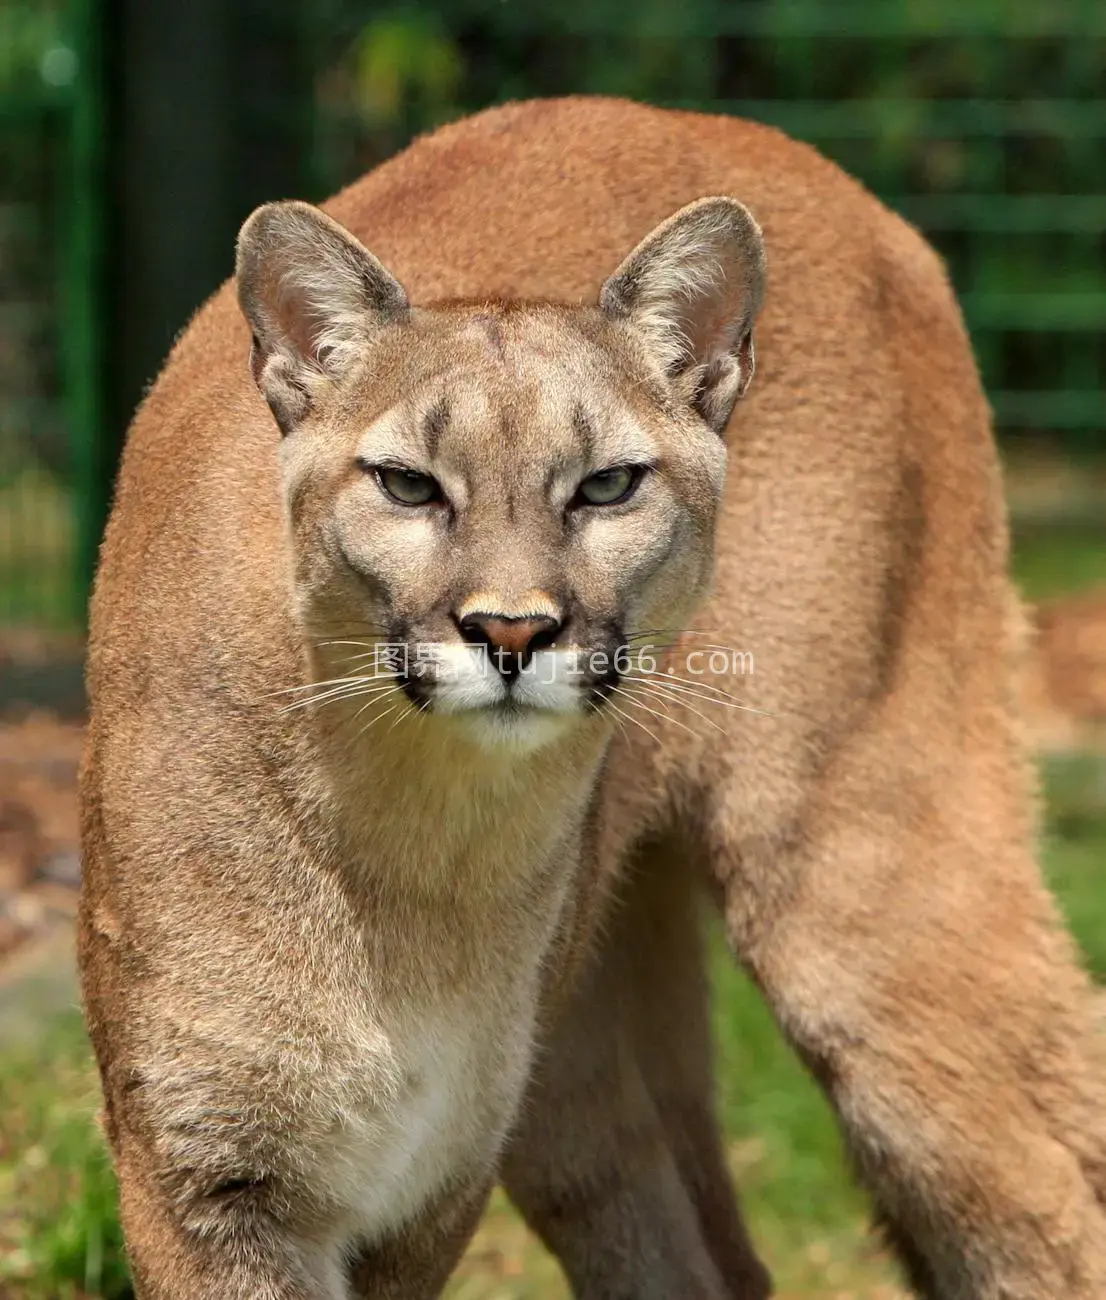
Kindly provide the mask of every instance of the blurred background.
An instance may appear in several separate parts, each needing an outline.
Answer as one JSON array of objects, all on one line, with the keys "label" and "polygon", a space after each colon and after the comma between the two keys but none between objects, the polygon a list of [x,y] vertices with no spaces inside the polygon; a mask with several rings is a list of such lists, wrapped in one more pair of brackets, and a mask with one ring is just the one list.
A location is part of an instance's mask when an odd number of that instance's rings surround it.
[{"label": "blurred background", "polygon": [[[817,145],[925,231],[949,262],[995,412],[1014,525],[1014,573],[1033,606],[1040,635],[1025,702],[1043,758],[1047,798],[1046,865],[1094,973],[1106,978],[1106,86],[1106,6],[1091,0],[506,0],[0,0],[0,1297],[126,1296],[110,1178],[89,1119],[94,1090],[72,990],[71,915],[79,875],[73,785],[80,742],[80,659],[85,603],[120,447],[131,412],[190,314],[230,271],[236,227],[255,204],[278,196],[321,199],[432,127],[503,99],[577,92],[603,93],[759,118]],[[891,1265],[866,1233],[863,1198],[851,1188],[827,1112],[739,976],[718,963],[721,1106],[755,1230],[787,1296],[900,1296]],[[498,1201],[457,1278],[455,1297],[564,1296],[556,1270]]]}]

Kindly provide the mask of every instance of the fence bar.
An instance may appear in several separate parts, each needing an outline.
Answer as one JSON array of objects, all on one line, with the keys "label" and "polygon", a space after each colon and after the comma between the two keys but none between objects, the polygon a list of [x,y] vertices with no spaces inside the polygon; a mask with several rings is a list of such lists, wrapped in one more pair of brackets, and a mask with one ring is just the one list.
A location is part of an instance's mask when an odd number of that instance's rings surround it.
[{"label": "fence bar", "polygon": [[71,0],[71,36],[77,61],[70,114],[67,219],[68,232],[60,330],[71,469],[76,501],[76,561],[70,600],[75,616],[83,621],[84,607],[94,570],[102,528],[107,515],[112,467],[104,429],[103,300],[104,255],[103,28],[98,0]]}]

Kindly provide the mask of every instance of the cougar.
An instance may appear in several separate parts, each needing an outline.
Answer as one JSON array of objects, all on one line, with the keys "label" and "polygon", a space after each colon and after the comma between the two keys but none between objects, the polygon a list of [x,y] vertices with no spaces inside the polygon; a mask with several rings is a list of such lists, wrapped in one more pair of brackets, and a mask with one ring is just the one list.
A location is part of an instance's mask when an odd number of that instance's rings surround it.
[{"label": "cougar", "polygon": [[498,107],[423,138],[324,206],[279,201],[254,212],[240,232],[236,277],[197,313],[138,412],[126,448],[92,604],[80,959],[129,1256],[141,1300],[412,1300],[439,1295],[497,1179],[588,1300],[760,1300],[771,1288],[736,1205],[713,1107],[698,891],[720,907],[729,943],[828,1099],[917,1294],[930,1300],[1100,1300],[1106,1293],[1106,1083],[1087,982],[1036,863],[1035,785],[1016,704],[1025,630],[1007,572],[1007,528],[991,421],[960,315],[940,261],[919,235],[815,151],[761,125],[604,99],[573,98]]}]

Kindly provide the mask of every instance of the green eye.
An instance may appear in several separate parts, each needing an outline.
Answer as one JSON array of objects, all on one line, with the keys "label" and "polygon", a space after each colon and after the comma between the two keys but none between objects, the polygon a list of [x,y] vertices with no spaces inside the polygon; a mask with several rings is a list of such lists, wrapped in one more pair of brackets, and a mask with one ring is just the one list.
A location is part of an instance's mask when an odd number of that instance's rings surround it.
[{"label": "green eye", "polygon": [[412,470],[390,467],[377,467],[376,472],[377,480],[385,493],[396,501],[409,506],[424,505],[440,499],[441,495],[439,485],[433,477]]},{"label": "green eye", "polygon": [[643,475],[642,467],[618,466],[591,475],[580,484],[577,493],[577,503],[599,506],[616,504],[628,499],[634,492]]}]

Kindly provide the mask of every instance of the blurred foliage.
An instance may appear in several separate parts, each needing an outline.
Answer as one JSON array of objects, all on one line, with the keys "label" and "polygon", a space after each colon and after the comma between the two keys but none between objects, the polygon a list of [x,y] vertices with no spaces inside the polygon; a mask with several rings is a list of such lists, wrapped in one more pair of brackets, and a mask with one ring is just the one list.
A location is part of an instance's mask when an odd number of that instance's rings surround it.
[{"label": "blurred foliage", "polygon": [[425,16],[416,15],[410,18],[391,16],[370,24],[361,33],[353,45],[354,78],[353,83],[356,104],[366,122],[386,122],[397,118],[407,102],[413,104],[418,112],[430,121],[452,111],[462,72],[461,57],[454,43],[440,25]]},{"label": "blurred foliage", "polygon": [[52,96],[76,72],[72,53],[62,42],[61,4],[48,2],[24,3],[0,0],[0,402],[0,491],[30,465],[43,465],[54,475],[64,472],[65,438],[60,410],[50,404],[60,397],[53,333],[56,285],[52,243],[59,135],[53,116]]},{"label": "blurred foliage", "polygon": [[14,91],[35,91],[42,77],[44,59],[48,52],[59,44],[61,25],[60,6],[54,2],[16,3],[12,0],[0,2],[0,94],[8,94]]}]

